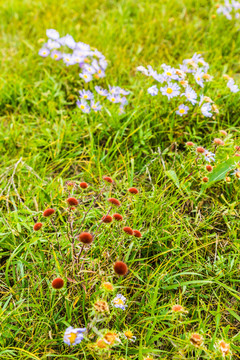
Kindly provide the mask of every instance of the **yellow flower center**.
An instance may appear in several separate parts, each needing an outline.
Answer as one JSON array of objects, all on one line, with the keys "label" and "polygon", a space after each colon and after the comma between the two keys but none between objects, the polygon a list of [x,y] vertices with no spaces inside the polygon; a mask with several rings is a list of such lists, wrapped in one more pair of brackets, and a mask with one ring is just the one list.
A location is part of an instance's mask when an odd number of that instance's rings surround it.
[{"label": "yellow flower center", "polygon": [[185,113],[185,109],[181,109],[178,111],[182,114],[184,114]]},{"label": "yellow flower center", "polygon": [[124,305],[124,303],[122,299],[119,298],[114,301],[116,305],[117,304],[120,305]]},{"label": "yellow flower center", "polygon": [[236,175],[239,179],[240,177],[240,172],[237,172]]},{"label": "yellow flower center", "polygon": [[166,92],[168,93],[166,94],[171,94],[173,91],[171,88],[167,88]]},{"label": "yellow flower center", "polygon": [[172,73],[171,72],[167,72],[166,75],[168,76],[172,76]]},{"label": "yellow flower center", "polygon": [[58,54],[54,54],[54,58],[57,59],[58,58]]},{"label": "yellow flower center", "polygon": [[68,336],[68,338],[70,342],[71,345],[74,343],[77,337],[77,334],[75,333],[70,333]]},{"label": "yellow flower center", "polygon": [[128,338],[131,339],[133,337],[133,333],[131,331],[127,331],[123,334]]},{"label": "yellow flower center", "polygon": [[113,96],[111,99],[114,103],[115,99]]},{"label": "yellow flower center", "polygon": [[88,76],[87,73],[86,75],[85,73],[84,78],[86,78],[87,80]]},{"label": "yellow flower center", "polygon": [[101,74],[102,72],[100,68],[98,71],[98,74]]},{"label": "yellow flower center", "polygon": [[80,107],[81,109],[85,109],[85,105],[82,104]]},{"label": "yellow flower center", "polygon": [[89,96],[85,94],[83,97],[85,98],[83,99],[87,99],[88,97]]},{"label": "yellow flower center", "polygon": [[44,52],[41,54],[45,55],[46,53],[46,51],[42,51]]},{"label": "yellow flower center", "polygon": [[200,81],[202,79],[199,77],[197,77],[197,81]]}]

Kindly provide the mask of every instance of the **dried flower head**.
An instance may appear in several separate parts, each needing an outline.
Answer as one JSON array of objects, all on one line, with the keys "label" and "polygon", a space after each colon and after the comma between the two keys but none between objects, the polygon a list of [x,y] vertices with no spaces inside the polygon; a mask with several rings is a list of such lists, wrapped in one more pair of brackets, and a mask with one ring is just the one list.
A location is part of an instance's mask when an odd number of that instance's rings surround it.
[{"label": "dried flower head", "polygon": [[133,235],[133,231],[130,227],[126,226],[127,227],[123,227],[123,231],[128,234],[131,235]]},{"label": "dried flower head", "polygon": [[105,223],[111,223],[113,220],[112,216],[108,215],[106,215],[102,217],[102,222]]},{"label": "dried flower head", "polygon": [[175,313],[188,313],[188,311],[187,311],[183,308],[184,307],[178,304],[174,305],[173,305],[171,309],[172,312]]},{"label": "dried flower head", "polygon": [[94,305],[94,308],[96,312],[101,313],[105,313],[109,312],[109,307],[107,302],[102,300],[98,300]]},{"label": "dried flower head", "polygon": [[49,209],[44,210],[43,215],[44,217],[48,217],[55,213],[55,210],[51,208],[47,208]]},{"label": "dried flower head", "polygon": [[189,146],[193,146],[194,144],[194,143],[190,141],[185,143],[187,144],[185,145]]},{"label": "dried flower head", "polygon": [[37,222],[39,223],[34,224],[33,229],[35,230],[33,231],[37,231],[41,229],[43,224],[41,222]]},{"label": "dried flower head", "polygon": [[213,167],[210,165],[206,165],[206,169],[209,173],[210,172],[213,170]]},{"label": "dried flower head", "polygon": [[197,333],[192,333],[190,337],[190,341],[192,345],[196,347],[200,347],[202,345],[203,341],[203,336]]},{"label": "dried flower head", "polygon": [[112,331],[107,332],[104,336],[103,339],[107,345],[111,346],[114,345],[115,341],[120,341],[118,334]]},{"label": "dried flower head", "polygon": [[230,352],[230,344],[225,342],[224,340],[221,340],[218,345],[218,347],[223,356],[225,356],[229,354]]},{"label": "dried flower head", "polygon": [[216,138],[213,140],[214,144],[219,145],[224,145],[224,143],[220,138]]},{"label": "dried flower head", "polygon": [[114,269],[115,273],[122,276],[127,274],[128,270],[128,269],[127,265],[123,262],[121,261],[117,261],[114,265]]},{"label": "dried flower head", "polygon": [[86,182],[82,182],[78,185],[83,189],[84,189],[88,188],[88,184]]},{"label": "dried flower head", "polygon": [[205,154],[205,149],[202,147],[197,147],[196,151],[199,153],[203,154],[204,152]]},{"label": "dried flower head", "polygon": [[111,177],[107,176],[103,176],[103,180],[109,183],[113,183],[113,179]]},{"label": "dried flower head", "polygon": [[123,216],[121,214],[115,213],[114,215],[113,213],[113,218],[118,221],[122,221],[123,220]]},{"label": "dried flower head", "polygon": [[63,279],[59,278],[57,278],[53,280],[52,283],[52,287],[55,289],[60,289],[64,286],[64,282]]},{"label": "dried flower head", "polygon": [[228,175],[225,180],[226,180],[227,183],[230,183],[231,181],[231,179]]},{"label": "dried flower head", "polygon": [[96,347],[98,347],[100,349],[106,349],[108,345],[106,343],[103,339],[98,339],[96,342]]},{"label": "dried flower head", "polygon": [[120,201],[114,198],[109,198],[108,201],[109,202],[113,205],[118,206],[122,205],[121,204]]},{"label": "dried flower head", "polygon": [[79,236],[79,241],[80,241],[85,244],[91,244],[93,240],[93,236],[90,233],[86,232],[82,232]]},{"label": "dried flower head", "polygon": [[78,200],[77,199],[73,197],[69,197],[67,200],[67,202],[70,206],[74,206],[78,205]]},{"label": "dried flower head", "polygon": [[236,145],[235,148],[235,150],[240,151],[240,146]]},{"label": "dried flower head", "polygon": [[103,282],[102,285],[101,285],[104,290],[109,291],[113,291],[114,289],[113,285],[111,284],[113,283],[107,282]]},{"label": "dried flower head", "polygon": [[203,177],[202,181],[205,183],[207,183],[209,181],[208,177]]},{"label": "dried flower head", "polygon": [[227,132],[225,130],[221,130],[219,131],[222,135],[227,136]]},{"label": "dried flower head", "polygon": [[139,192],[137,188],[133,187],[132,187],[128,189],[128,193],[129,192],[132,194],[138,194]]},{"label": "dried flower head", "polygon": [[141,232],[138,230],[133,230],[133,235],[138,238],[141,238],[142,236]]},{"label": "dried flower head", "polygon": [[135,342],[136,338],[137,337],[133,335],[132,331],[128,330],[123,333],[123,334],[126,339],[132,342]]}]

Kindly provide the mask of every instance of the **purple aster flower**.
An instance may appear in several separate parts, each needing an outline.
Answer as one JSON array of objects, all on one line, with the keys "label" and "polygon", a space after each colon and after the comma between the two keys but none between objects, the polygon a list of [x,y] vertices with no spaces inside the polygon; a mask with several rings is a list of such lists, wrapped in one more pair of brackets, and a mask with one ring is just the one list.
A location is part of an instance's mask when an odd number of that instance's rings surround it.
[{"label": "purple aster flower", "polygon": [[212,117],[212,113],[210,112],[212,109],[211,105],[210,103],[206,103],[202,105],[201,110],[202,114],[207,117]]},{"label": "purple aster flower", "polygon": [[156,85],[153,86],[149,88],[147,89],[149,90],[147,90],[150,95],[155,96],[157,95],[159,90],[158,89]]},{"label": "purple aster flower", "polygon": [[60,45],[57,41],[49,39],[46,44],[46,47],[51,50],[55,49],[60,48]]},{"label": "purple aster flower", "polygon": [[54,50],[51,52],[51,58],[58,61],[59,60],[62,58],[62,53],[60,51]]},{"label": "purple aster flower", "polygon": [[47,57],[50,53],[49,49],[45,48],[43,48],[39,50],[38,54],[43,57]]},{"label": "purple aster flower", "polygon": [[74,58],[72,54],[64,54],[62,55],[63,61],[67,66],[72,65],[76,64],[75,63],[75,62]]},{"label": "purple aster flower", "polygon": [[180,106],[179,104],[178,110],[175,112],[179,115],[182,116],[187,114],[189,109],[189,107],[184,105],[185,104],[181,104]]},{"label": "purple aster flower", "polygon": [[60,36],[58,32],[59,31],[57,31],[54,29],[47,29],[46,32],[47,37],[53,40],[58,40]]},{"label": "purple aster flower", "polygon": [[95,112],[100,111],[102,107],[99,102],[97,102],[91,101],[91,107]]},{"label": "purple aster flower", "polygon": [[91,74],[87,72],[84,72],[79,74],[80,78],[81,78],[87,83],[91,81],[92,79],[92,75]]},{"label": "purple aster flower", "polygon": [[81,109],[83,113],[88,113],[90,112],[90,108],[88,104],[85,100],[81,99],[82,100],[77,100],[76,105],[77,103],[77,106]]},{"label": "purple aster flower", "polygon": [[80,90],[79,93],[81,98],[87,100],[92,100],[94,97],[93,93],[91,91],[87,90],[87,91],[83,89],[84,90]]},{"label": "purple aster flower", "polygon": [[98,91],[96,92],[102,96],[108,96],[109,94],[107,90],[102,88],[103,87],[97,86],[95,86],[95,90]]},{"label": "purple aster flower", "polygon": [[119,95],[111,94],[110,93],[107,97],[107,99],[113,103],[120,103],[121,99]]}]

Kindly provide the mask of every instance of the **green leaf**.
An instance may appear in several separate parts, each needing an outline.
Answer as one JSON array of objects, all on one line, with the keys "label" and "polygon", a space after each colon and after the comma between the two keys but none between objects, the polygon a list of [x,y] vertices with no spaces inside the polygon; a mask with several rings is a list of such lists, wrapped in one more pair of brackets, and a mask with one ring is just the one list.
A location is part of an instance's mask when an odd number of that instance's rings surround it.
[{"label": "green leaf", "polygon": [[169,170],[165,172],[167,176],[168,176],[170,180],[172,180],[177,187],[180,188],[180,183],[177,175],[175,171],[173,170]]},{"label": "green leaf", "polygon": [[239,160],[239,158],[235,156],[235,157],[229,159],[223,163],[219,164],[212,172],[209,176],[209,182],[202,185],[202,190],[210,186],[214,183],[221,180],[225,179],[226,174],[230,171],[234,169],[236,166],[236,164]]}]

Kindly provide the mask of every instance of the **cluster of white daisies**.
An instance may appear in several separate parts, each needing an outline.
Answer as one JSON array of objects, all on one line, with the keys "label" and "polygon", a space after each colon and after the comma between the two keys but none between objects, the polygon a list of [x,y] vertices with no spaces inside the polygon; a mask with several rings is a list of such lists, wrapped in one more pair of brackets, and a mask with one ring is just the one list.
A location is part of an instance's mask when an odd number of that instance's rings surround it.
[{"label": "cluster of white daisies", "polygon": [[[62,59],[67,66],[74,65],[78,64],[81,70],[79,76],[87,83],[95,78],[97,79],[105,77],[105,71],[107,67],[107,62],[104,55],[96,49],[92,49],[89,45],[82,42],[76,42],[71,35],[67,34],[65,37],[60,37],[59,33],[54,29],[48,29],[46,33],[48,40],[39,51],[39,55],[43,57],[51,56],[50,57],[55,60],[59,60]],[[64,51],[60,51],[61,47]],[[70,49],[71,53],[65,51],[69,51]]]},{"label": "cluster of white daisies", "polygon": [[217,13],[220,14],[224,15],[228,20],[232,20],[234,18],[239,19],[240,17],[240,3],[239,1],[231,0],[225,0],[223,4],[218,4],[216,5],[217,9]]},{"label": "cluster of white daisies", "polygon": [[179,101],[181,98],[181,104],[179,104],[176,113],[181,116],[185,115],[188,113],[190,105],[194,106],[198,105],[202,114],[207,117],[212,117],[214,113],[218,114],[219,112],[217,107],[212,100],[212,99],[202,94],[199,94],[201,89],[203,89],[206,83],[212,80],[213,77],[208,73],[209,64],[205,62],[202,56],[198,54],[194,54],[192,58],[184,60],[182,64],[177,69],[165,64],[160,65],[163,70],[160,74],[149,65],[146,68],[142,66],[137,67],[137,70],[147,76],[151,77],[156,81],[161,84],[160,88],[156,85],[151,86],[147,91],[150,95],[155,96],[159,93],[166,97],[170,100],[175,98]]},{"label": "cluster of white daisies", "polygon": [[[117,86],[109,86],[108,90],[103,88],[99,86],[95,86],[95,90],[102,98],[106,98],[108,100],[112,103],[119,104],[119,112],[120,114],[124,113],[124,106],[128,104],[128,102],[126,96],[130,94],[131,93]],[[89,90],[85,90],[83,89],[79,91],[80,97],[78,101],[77,99],[77,105],[81,110],[82,112],[86,113],[90,113],[91,110],[96,111],[94,112],[101,111],[102,107],[102,106],[99,102],[94,100],[94,93]]]}]

